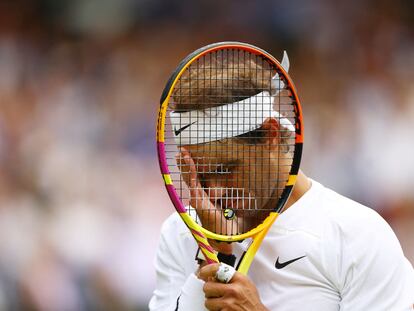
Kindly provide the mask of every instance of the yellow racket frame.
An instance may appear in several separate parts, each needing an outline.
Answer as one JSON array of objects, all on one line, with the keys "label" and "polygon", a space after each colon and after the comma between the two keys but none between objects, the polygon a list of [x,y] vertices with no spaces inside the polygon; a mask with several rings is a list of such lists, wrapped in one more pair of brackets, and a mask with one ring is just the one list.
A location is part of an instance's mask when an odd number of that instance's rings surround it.
[{"label": "yellow racket frame", "polygon": [[294,84],[287,73],[277,60],[271,55],[263,50],[252,45],[238,42],[222,42],[209,45],[194,52],[182,61],[168,82],[162,96],[158,115],[156,139],[157,139],[159,160],[164,182],[171,199],[175,207],[182,219],[190,230],[193,236],[198,244],[208,263],[219,263],[216,253],[209,243],[207,239],[226,242],[234,242],[252,238],[252,242],[250,246],[239,264],[238,269],[240,273],[247,274],[254,257],[269,229],[275,221],[279,214],[277,211],[271,212],[261,224],[247,232],[242,234],[230,236],[217,234],[206,229],[201,226],[188,214],[175,189],[166,163],[164,143],[165,139],[165,123],[166,115],[171,95],[177,82],[185,70],[196,60],[206,54],[216,50],[227,49],[240,49],[248,51],[258,55],[262,55],[271,60],[283,74],[292,92],[295,99],[294,106],[296,117],[295,124],[296,128],[295,135],[295,153],[292,166],[289,177],[282,195],[284,201],[279,205],[278,212],[286,202],[296,181],[301,156],[303,140],[303,130],[302,113],[300,104]]}]

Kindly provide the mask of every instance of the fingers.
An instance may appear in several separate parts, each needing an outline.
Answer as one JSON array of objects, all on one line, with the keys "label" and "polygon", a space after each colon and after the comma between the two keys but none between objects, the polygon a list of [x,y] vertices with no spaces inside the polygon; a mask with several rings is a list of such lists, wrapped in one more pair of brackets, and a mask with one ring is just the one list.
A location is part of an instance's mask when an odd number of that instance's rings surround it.
[{"label": "fingers", "polygon": [[194,161],[190,155],[190,154],[185,148],[181,148],[181,155],[183,156],[184,164],[185,162],[187,169],[188,167],[188,176],[187,174],[188,184],[190,188],[191,189],[200,189],[201,185],[198,179],[196,167]]},{"label": "fingers", "polygon": [[215,298],[222,297],[226,291],[226,290],[227,287],[225,283],[215,282],[206,282],[204,285],[203,289],[206,298]]},{"label": "fingers", "polygon": [[227,299],[223,299],[223,297],[219,297],[221,298],[210,298],[206,299],[205,303],[205,307],[210,311],[226,311],[239,310],[243,310],[238,308],[236,310],[235,307],[234,307],[236,303],[232,298]]},{"label": "fingers", "polygon": [[[205,228],[216,233],[228,235],[237,234],[238,225],[237,218],[230,220],[226,220],[223,216],[222,211],[213,204],[209,196],[205,191],[200,182],[196,165],[189,151],[185,148],[181,146],[179,154],[176,157],[177,163],[182,175],[183,180],[188,186],[190,194],[190,204],[196,211],[201,220],[202,223]],[[231,247],[221,245],[216,249],[219,251],[226,254],[231,254]]]},{"label": "fingers", "polygon": [[214,279],[220,264],[218,263],[214,263],[216,264],[210,264],[203,267],[199,270],[199,272],[198,277],[204,281],[206,282],[210,280],[210,279]]},{"label": "fingers", "polygon": [[[181,146],[180,152],[177,156],[177,162],[181,171],[184,181],[187,185],[189,189],[190,193],[190,205],[197,210],[200,214],[202,210],[215,208],[209,199],[202,186],[199,180],[195,163],[187,149]],[[202,217],[202,215],[199,216]]]},{"label": "fingers", "polygon": [[181,147],[179,152],[176,156],[177,163],[180,170],[182,174],[182,176],[185,182],[190,189],[190,190],[194,189],[201,188],[201,185],[198,180],[196,167],[193,159],[192,159],[190,154],[187,149]]},{"label": "fingers", "polygon": [[200,273],[203,278],[208,278],[203,287],[206,300],[205,301],[205,305],[208,310],[229,310],[227,311],[236,310],[267,310],[261,301],[256,286],[250,281],[248,277],[237,272],[228,284],[216,282],[213,276],[217,271],[219,264],[211,264],[201,268]]},{"label": "fingers", "polygon": [[[211,281],[215,281],[216,274],[219,268],[220,264],[221,263],[216,263],[212,264],[209,264],[201,268],[198,273],[198,277],[206,282]],[[238,280],[240,275],[242,275],[238,272],[236,272],[233,277],[230,281],[229,283],[231,283]]]},{"label": "fingers", "polygon": [[[221,219],[221,213],[216,208],[203,188],[199,180],[195,163],[188,150],[181,146],[180,151],[177,157],[177,162],[180,168],[183,178],[189,189],[190,195],[190,205],[195,209],[203,224],[206,228],[217,232],[217,228],[224,227],[220,225]],[[220,233],[225,233],[224,230]]]}]

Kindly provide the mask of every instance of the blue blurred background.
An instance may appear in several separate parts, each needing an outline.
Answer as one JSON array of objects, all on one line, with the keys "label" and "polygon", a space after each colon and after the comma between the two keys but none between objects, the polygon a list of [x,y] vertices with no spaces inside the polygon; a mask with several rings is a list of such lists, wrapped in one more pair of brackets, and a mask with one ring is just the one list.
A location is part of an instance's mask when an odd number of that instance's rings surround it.
[{"label": "blue blurred background", "polygon": [[260,1],[168,0],[54,0],[32,1],[15,0],[0,2],[0,310],[145,310],[155,282],[153,261],[161,223],[173,210],[159,177],[155,146],[155,121],[160,95],[169,75],[184,56],[201,46],[218,41],[233,40],[248,42],[263,48],[280,59],[285,48],[291,61],[291,72],[303,104],[306,131],[303,169],[308,175],[343,194],[374,208],[386,218],[395,231],[409,260],[414,264],[414,86],[414,1],[394,1],[264,0]]}]

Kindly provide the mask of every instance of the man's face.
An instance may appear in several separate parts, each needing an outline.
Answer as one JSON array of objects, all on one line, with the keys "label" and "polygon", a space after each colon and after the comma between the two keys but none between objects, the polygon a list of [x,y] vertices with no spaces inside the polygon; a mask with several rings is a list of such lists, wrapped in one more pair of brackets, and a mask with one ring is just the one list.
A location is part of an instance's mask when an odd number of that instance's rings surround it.
[{"label": "man's face", "polygon": [[280,151],[276,144],[270,144],[267,140],[262,144],[248,144],[235,139],[227,139],[220,142],[214,142],[197,145],[186,146],[195,163],[201,185],[215,207],[223,209],[230,208],[234,210],[238,216],[249,217],[249,214],[257,218],[257,212],[252,213],[248,211],[267,210],[264,214],[276,207],[277,200],[283,189],[288,176],[291,162],[291,155]]}]

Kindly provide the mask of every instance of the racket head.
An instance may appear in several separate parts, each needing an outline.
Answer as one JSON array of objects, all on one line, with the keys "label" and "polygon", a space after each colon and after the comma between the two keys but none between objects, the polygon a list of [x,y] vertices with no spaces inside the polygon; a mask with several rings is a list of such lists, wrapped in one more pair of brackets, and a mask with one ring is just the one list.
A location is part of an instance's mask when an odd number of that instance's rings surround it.
[{"label": "racket head", "polygon": [[[200,48],[183,59],[168,81],[161,97],[157,125],[157,147],[160,166],[167,191],[175,207],[195,237],[233,242],[254,236],[272,224],[277,214],[282,211],[295,183],[301,159],[303,140],[303,125],[301,105],[294,84],[286,71],[274,57],[265,51],[252,45],[238,42],[220,42]],[[232,187],[214,187],[215,200],[211,200],[211,187],[202,187],[207,196],[201,200],[209,200],[215,208],[214,213],[220,216],[220,221],[230,225],[236,221],[244,224],[251,215],[256,214],[257,220],[249,225],[234,224],[235,229],[219,229],[210,224],[200,224],[200,218],[209,219],[202,215],[204,207],[187,207],[192,200],[188,187],[189,181],[183,179],[183,167],[189,166],[177,146],[181,146],[191,156],[197,175],[201,174],[205,176],[211,173],[211,167],[218,168],[226,154],[250,154],[241,165],[244,169],[230,179],[243,181]],[[254,135],[268,137],[269,128],[278,128],[276,135],[279,142],[282,136],[288,132],[288,138],[276,146],[289,148],[289,157],[277,159],[277,175],[277,195],[269,194],[272,188],[267,185],[267,194],[262,194],[259,208],[257,193],[252,200],[249,187],[244,182],[257,184],[257,177],[248,176],[246,172],[257,166],[265,166],[268,170],[275,162],[273,158],[266,164],[256,162],[250,164],[252,158],[259,158],[254,141],[261,138]],[[233,82],[233,86],[246,77],[241,77],[246,72],[255,72],[253,79],[260,85],[253,88],[242,86],[235,90],[241,94],[230,99],[225,90],[234,91],[227,82]],[[257,107],[257,102],[262,110],[257,112],[259,124],[249,124],[251,107]],[[272,95],[272,110],[277,111],[277,115],[271,115],[262,107],[266,107],[265,92]],[[230,203],[217,205],[217,197],[229,199]],[[219,181],[213,176],[208,176],[203,185]],[[224,119],[218,122],[217,115],[230,116],[235,122]],[[277,126],[273,122],[264,129],[262,125],[270,119],[277,120]],[[275,146],[269,145],[260,147],[261,153]],[[271,80],[277,75],[276,93]],[[225,194],[217,194],[217,188],[224,188]],[[262,209],[265,200],[273,206]],[[227,72],[227,78],[219,78],[221,72]],[[177,167],[176,152],[180,154]],[[211,129],[220,125],[220,131]],[[205,208],[207,213],[212,213],[212,209]],[[245,65],[251,61],[253,68]],[[218,86],[212,91],[214,82]],[[199,103],[199,107],[193,107],[194,103]],[[242,119],[234,114],[242,114]],[[280,170],[285,166],[281,175]],[[259,174],[263,179],[263,172]]]}]

